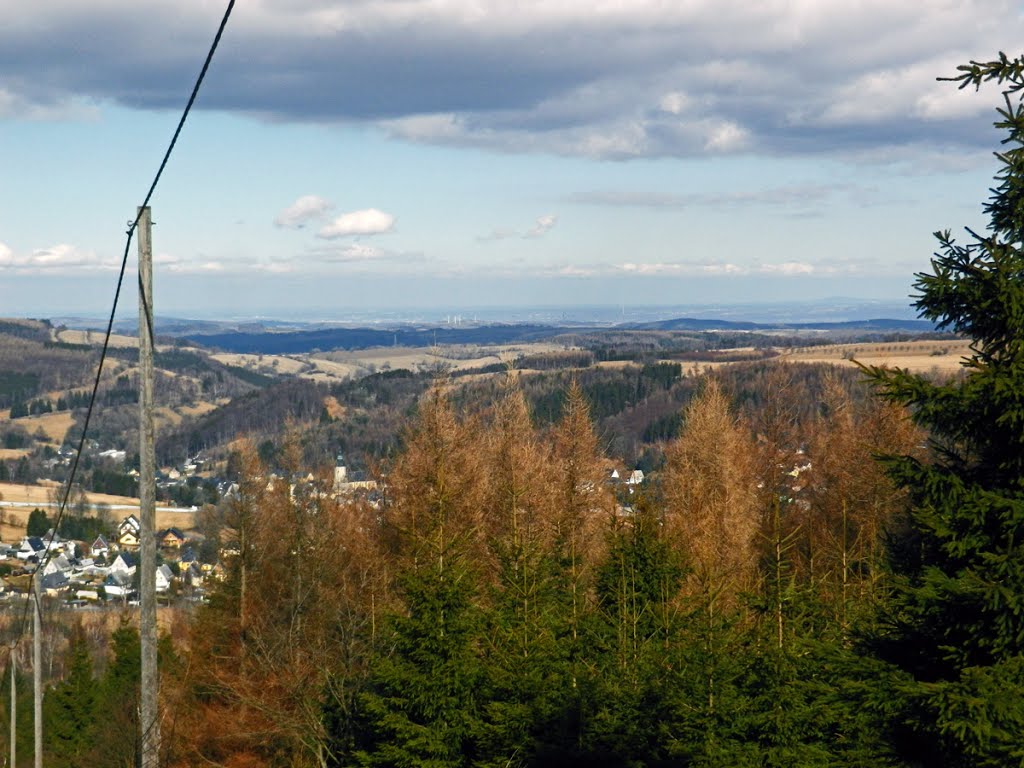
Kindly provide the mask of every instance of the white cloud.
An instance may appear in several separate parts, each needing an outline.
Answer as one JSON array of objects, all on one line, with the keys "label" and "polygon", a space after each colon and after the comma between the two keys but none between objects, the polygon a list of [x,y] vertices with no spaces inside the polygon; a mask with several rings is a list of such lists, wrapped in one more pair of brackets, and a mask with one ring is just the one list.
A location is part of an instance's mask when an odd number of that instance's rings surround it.
[{"label": "white cloud", "polygon": [[673,91],[663,95],[659,103],[659,108],[664,112],[674,115],[680,115],[689,105],[690,101],[686,94],[678,91]]},{"label": "white cloud", "polygon": [[347,262],[370,261],[380,259],[385,255],[382,249],[357,242],[349,245],[336,252],[331,261]]},{"label": "white cloud", "polygon": [[508,228],[495,228],[489,233],[475,238],[480,242],[487,242],[503,240],[518,237],[518,234],[516,230]]},{"label": "white cloud", "polygon": [[369,235],[382,234],[388,232],[393,228],[395,220],[393,215],[371,208],[342,214],[331,223],[321,228],[318,233],[318,237],[328,239],[357,235]]},{"label": "white cloud", "polygon": [[553,228],[557,222],[558,217],[554,214],[547,214],[542,216],[538,217],[534,226],[523,236],[527,238],[538,238],[543,236]]},{"label": "white cloud", "polygon": [[726,121],[712,127],[705,144],[705,149],[717,152],[729,152],[741,149],[748,143],[749,135],[745,129],[733,122]]},{"label": "white cloud", "polygon": [[790,261],[776,264],[762,264],[759,270],[763,273],[770,274],[795,275],[805,275],[815,272],[814,266],[806,263]]},{"label": "white cloud", "polygon": [[748,274],[750,269],[729,263],[687,262],[678,262],[626,263],[619,265],[618,269],[630,275],[649,276],[694,275],[709,274]]},{"label": "white cloud", "polygon": [[[976,148],[990,139],[989,126],[975,116],[997,103],[991,87],[979,98],[933,80],[967,58],[1020,49],[1024,17],[1012,0],[860,0],[797,0],[751,4],[748,0],[595,0],[402,0],[398,1],[260,0],[232,18],[230,46],[219,51],[215,72],[226,80],[204,91],[203,107],[275,120],[374,125],[405,140],[518,152],[542,152],[610,158],[698,155],[754,149],[776,154],[804,154],[904,146],[910,136]],[[143,6],[123,0],[83,3],[79,0],[0,0],[0,50],[17,52],[0,60],[0,119],[57,119],[79,105],[115,103],[135,109],[164,109],[179,104],[181,83],[190,82],[217,18],[207,0],[151,0]]]},{"label": "white cloud", "polygon": [[64,272],[114,269],[120,264],[112,259],[103,257],[90,250],[82,249],[71,244],[63,243],[44,248],[36,249],[28,253],[17,253],[4,244],[0,242],[0,270],[8,269],[20,274],[30,274],[42,272]]},{"label": "white cloud", "polygon": [[[631,275],[644,276],[705,275],[746,276],[753,274],[792,276],[813,274],[818,271],[813,265],[801,262],[791,261],[779,263],[770,263],[751,266],[729,262],[694,262],[683,261],[679,262],[625,263],[618,265],[620,271]],[[850,269],[843,270],[850,271],[857,265],[850,265]]]},{"label": "white cloud", "polygon": [[328,211],[334,207],[330,201],[315,195],[306,195],[299,198],[288,207],[281,211],[274,221],[275,226],[292,229],[301,229],[311,221],[320,219]]},{"label": "white cloud", "polygon": [[[222,262],[209,260],[200,262],[173,262],[167,265],[167,271],[176,274],[218,274],[228,271],[228,265]],[[237,269],[242,265],[235,265]]]}]

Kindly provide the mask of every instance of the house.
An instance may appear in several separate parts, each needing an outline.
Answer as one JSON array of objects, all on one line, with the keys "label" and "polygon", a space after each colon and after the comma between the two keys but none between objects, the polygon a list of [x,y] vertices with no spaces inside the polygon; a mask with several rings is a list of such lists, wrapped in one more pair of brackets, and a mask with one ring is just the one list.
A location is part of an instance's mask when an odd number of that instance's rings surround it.
[{"label": "house", "polygon": [[626,480],[626,484],[635,486],[643,483],[645,476],[643,471],[635,468]]},{"label": "house", "polygon": [[109,597],[114,597],[127,598],[133,590],[132,583],[132,575],[119,571],[109,573],[103,583],[105,594]]},{"label": "house", "polygon": [[164,593],[169,590],[174,576],[170,568],[167,564],[163,564],[156,569],[155,580],[155,591],[158,593]]},{"label": "house", "polygon": [[187,565],[181,564],[181,578],[184,584],[194,588],[202,587],[206,576],[202,569],[194,562]]},{"label": "house", "polygon": [[186,537],[179,529],[172,527],[160,532],[157,535],[158,546],[162,548],[173,549],[180,549],[182,545],[186,542]]},{"label": "house", "polygon": [[49,553],[63,553],[70,559],[77,557],[77,546],[73,540],[68,539],[64,539],[51,528],[47,532],[42,538],[44,545]]},{"label": "house", "polygon": [[130,553],[122,552],[115,559],[109,568],[109,573],[123,573],[129,576],[129,577],[135,573],[137,566],[135,559]]},{"label": "house", "polygon": [[110,548],[109,544],[103,535],[99,535],[93,543],[91,547],[91,553],[94,559],[101,557],[105,558],[109,555]]},{"label": "house", "polygon": [[51,557],[45,564],[42,571],[43,577],[57,573],[65,574],[65,581],[72,568],[71,563],[65,555],[62,554],[55,557]]},{"label": "house", "polygon": [[16,554],[16,558],[26,561],[33,557],[37,558],[42,555],[46,547],[41,537],[29,537],[24,537]]},{"label": "house", "polygon": [[97,457],[109,460],[122,463],[126,460],[126,451],[115,449],[109,449],[99,453]]},{"label": "house", "polygon": [[140,540],[141,530],[141,522],[133,515],[129,515],[118,525],[118,544],[123,549],[134,550],[138,549]]},{"label": "house", "polygon": [[67,572],[60,571],[56,571],[51,573],[45,573],[40,578],[40,588],[49,596],[56,596],[61,590],[67,586],[69,581]]}]

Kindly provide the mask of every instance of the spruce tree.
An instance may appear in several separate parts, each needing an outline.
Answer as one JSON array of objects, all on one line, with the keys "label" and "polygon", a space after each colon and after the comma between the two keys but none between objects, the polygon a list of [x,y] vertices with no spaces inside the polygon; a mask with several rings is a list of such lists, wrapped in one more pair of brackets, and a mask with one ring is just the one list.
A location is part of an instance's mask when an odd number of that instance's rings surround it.
[{"label": "spruce tree", "polygon": [[667,701],[675,688],[674,664],[669,648],[678,640],[680,628],[674,604],[684,575],[679,553],[673,550],[663,536],[660,514],[644,495],[634,503],[635,514],[614,527],[609,535],[608,555],[596,571],[597,614],[591,640],[596,649],[594,692],[585,737],[590,753],[604,755],[606,765],[649,765],[668,760],[664,727],[671,719]]},{"label": "spruce tree", "polygon": [[916,305],[920,315],[973,341],[962,377],[941,383],[897,369],[866,369],[885,398],[909,406],[916,421],[930,431],[933,450],[929,461],[906,456],[886,459],[891,476],[910,493],[913,506],[905,531],[890,548],[896,580],[893,600],[870,645],[894,672],[877,699],[888,715],[893,743],[911,765],[1003,766],[1024,764],[1024,335],[1024,105],[1024,59],[1000,55],[996,61],[963,65],[954,80],[962,88],[994,81],[1005,88],[996,128],[1006,132],[995,186],[984,209],[989,218],[987,234],[969,231],[965,243],[956,242],[948,231],[936,233],[939,245],[928,272],[916,275]]},{"label": "spruce tree", "polygon": [[549,747],[547,735],[562,713],[566,689],[562,676],[565,671],[565,652],[558,641],[556,567],[549,526],[550,502],[546,495],[544,452],[532,426],[530,413],[517,378],[510,375],[505,382],[505,392],[495,407],[488,433],[485,462],[489,479],[485,501],[488,550],[496,571],[485,616],[487,641],[483,646],[484,690],[478,767],[542,763]]},{"label": "spruce tree", "polygon": [[438,387],[421,403],[416,422],[406,437],[406,450],[389,476],[392,497],[385,514],[396,556],[397,590],[402,609],[393,615],[369,676],[367,688],[359,703],[363,716],[356,757],[362,765],[437,768],[471,765],[476,755],[481,677],[477,651],[482,620],[477,602],[481,545],[480,502],[485,496],[476,434],[457,419],[444,393]]},{"label": "spruce tree", "polygon": [[49,765],[71,768],[84,768],[92,764],[94,741],[97,720],[96,703],[97,695],[96,684],[93,678],[93,667],[84,631],[80,625],[73,629],[70,642],[68,668],[65,678],[51,690],[44,699],[44,714],[47,760]]}]

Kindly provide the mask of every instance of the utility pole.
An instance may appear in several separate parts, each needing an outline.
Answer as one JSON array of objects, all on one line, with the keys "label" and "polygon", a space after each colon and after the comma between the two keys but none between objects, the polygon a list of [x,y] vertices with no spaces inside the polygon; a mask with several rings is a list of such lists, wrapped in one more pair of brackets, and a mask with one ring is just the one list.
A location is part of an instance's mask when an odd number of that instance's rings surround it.
[{"label": "utility pole", "polygon": [[158,700],[157,640],[155,578],[156,565],[155,498],[154,398],[153,337],[153,296],[151,230],[151,210],[148,206],[138,208],[139,308],[140,433],[140,521],[141,525],[140,626],[141,663],[140,718],[141,768],[158,768],[160,747]]},{"label": "utility pole", "polygon": [[34,768],[42,768],[42,699],[43,695],[42,686],[41,618],[40,596],[42,573],[38,565],[32,580],[34,589],[33,636],[33,671],[34,693]]},{"label": "utility pole", "polygon": [[16,649],[16,645],[12,645],[10,653],[10,673],[11,677],[10,688],[10,764],[11,768],[15,768],[17,764],[16,761],[16,706],[17,702],[16,695],[16,661],[15,657]]}]

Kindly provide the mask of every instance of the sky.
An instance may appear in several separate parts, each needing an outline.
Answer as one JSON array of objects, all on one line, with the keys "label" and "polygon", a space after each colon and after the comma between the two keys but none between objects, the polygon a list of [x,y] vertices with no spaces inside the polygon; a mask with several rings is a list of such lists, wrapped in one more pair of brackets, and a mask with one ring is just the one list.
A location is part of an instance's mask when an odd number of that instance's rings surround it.
[{"label": "sky", "polygon": [[[338,316],[387,308],[422,307],[444,312],[473,307],[757,304],[854,298],[903,302],[912,290],[913,273],[928,269],[936,230],[985,226],[981,208],[995,171],[997,86],[963,90],[935,78],[953,75],[959,63],[1021,53],[1023,6],[998,0],[435,0],[238,0],[198,100],[153,199],[156,313],[201,316]],[[46,316],[109,312],[130,220],[149,187],[227,3],[211,0],[0,0],[0,315]],[[135,312],[135,296],[127,290],[121,304]]]}]

